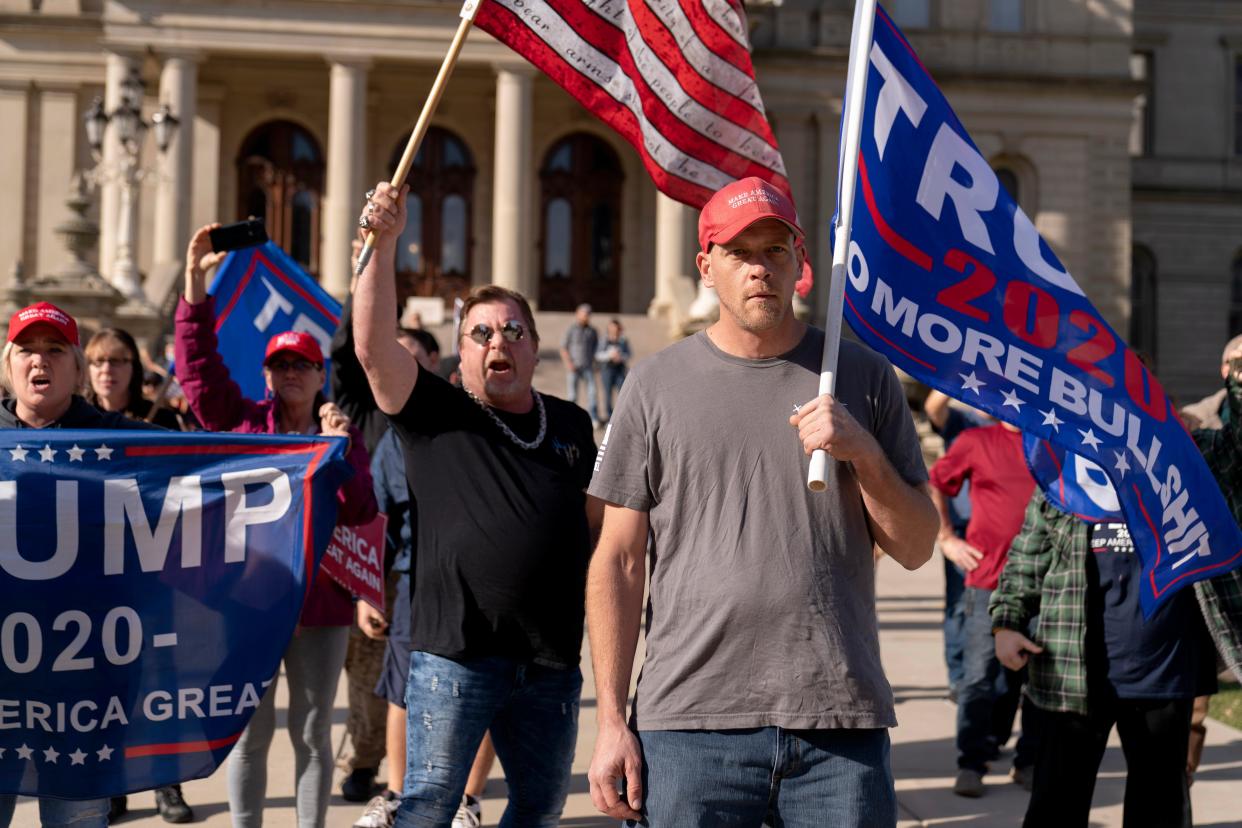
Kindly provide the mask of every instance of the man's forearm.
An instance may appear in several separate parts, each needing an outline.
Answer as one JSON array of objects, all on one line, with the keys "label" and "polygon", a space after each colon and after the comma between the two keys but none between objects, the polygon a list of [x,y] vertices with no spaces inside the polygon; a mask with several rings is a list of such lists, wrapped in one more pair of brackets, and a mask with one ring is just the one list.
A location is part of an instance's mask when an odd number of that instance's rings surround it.
[{"label": "man's forearm", "polygon": [[941,539],[956,534],[948,507],[948,499],[945,494],[933,486],[929,486],[929,494],[938,516],[939,525],[937,537]]},{"label": "man's forearm", "polygon": [[611,552],[597,548],[588,574],[586,612],[598,706],[597,715],[600,721],[612,724],[625,723],[625,710],[640,628],[644,585],[643,556],[639,557],[635,565],[634,557],[621,551]]},{"label": "man's forearm", "polygon": [[916,569],[930,558],[939,525],[936,510],[924,487],[913,486],[901,478],[882,451],[865,462],[855,462],[854,467],[858,479],[876,543],[887,554],[907,569]]}]

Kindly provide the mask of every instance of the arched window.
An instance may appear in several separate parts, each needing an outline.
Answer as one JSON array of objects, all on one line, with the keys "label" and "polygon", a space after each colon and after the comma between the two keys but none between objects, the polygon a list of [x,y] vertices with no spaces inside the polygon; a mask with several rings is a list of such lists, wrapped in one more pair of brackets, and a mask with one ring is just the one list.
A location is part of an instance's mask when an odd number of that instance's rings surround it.
[{"label": "arched window", "polygon": [[285,120],[273,120],[256,127],[243,141],[237,160],[238,178],[237,215],[241,218],[252,216],[264,218],[268,236],[313,276],[318,270],[320,209],[324,167],[322,152],[314,136],[298,124]]},{"label": "arched window", "polygon": [[[431,126],[425,136],[407,178],[411,188],[407,204],[407,224],[398,245],[396,263],[399,300],[410,295],[443,297],[446,301],[466,294],[471,286],[472,222],[473,185],[476,172],[471,151],[461,138],[447,129]],[[407,140],[407,135],[394,149],[390,163],[391,170],[398,166]]]},{"label": "arched window", "polygon": [[540,174],[541,198],[540,308],[548,310],[570,310],[583,301],[589,303],[598,311],[611,312],[619,311],[620,281],[621,196],[624,178],[619,158],[605,141],[587,133],[574,133],[560,140],[546,152]]},{"label": "arched window", "polygon": [[995,172],[1002,188],[1008,193],[1015,203],[1021,204],[1021,196],[1019,179],[1017,173],[1011,168],[1004,166],[1000,166],[995,169]]},{"label": "arched window", "polygon": [[1242,251],[1238,251],[1232,263],[1231,272],[1231,293],[1229,323],[1229,338],[1242,334]]},{"label": "arched window", "polygon": [[1128,339],[1131,348],[1149,356],[1154,362],[1157,358],[1157,271],[1156,260],[1151,250],[1144,246],[1136,244],[1132,249],[1130,300],[1131,308]]}]

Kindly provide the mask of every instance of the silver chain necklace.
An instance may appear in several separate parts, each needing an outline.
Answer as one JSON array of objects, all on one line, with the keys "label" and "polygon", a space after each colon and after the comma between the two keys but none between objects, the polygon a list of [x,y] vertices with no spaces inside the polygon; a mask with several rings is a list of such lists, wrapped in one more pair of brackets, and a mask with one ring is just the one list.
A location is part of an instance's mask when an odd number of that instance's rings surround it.
[{"label": "silver chain necklace", "polygon": [[486,412],[499,429],[518,447],[527,450],[537,449],[545,439],[547,423],[545,407],[540,394],[532,390],[532,396],[539,413],[539,430],[535,438],[531,441],[525,441],[519,438],[512,430],[493,410],[489,405],[463,386],[465,393]]}]

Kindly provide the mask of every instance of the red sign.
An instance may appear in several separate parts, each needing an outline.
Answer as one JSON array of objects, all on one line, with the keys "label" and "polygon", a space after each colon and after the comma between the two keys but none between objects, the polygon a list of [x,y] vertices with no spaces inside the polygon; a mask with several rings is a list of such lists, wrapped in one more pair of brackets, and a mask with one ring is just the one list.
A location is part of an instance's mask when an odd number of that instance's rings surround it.
[{"label": "red sign", "polygon": [[337,525],[321,564],[324,571],[351,594],[368,603],[381,612],[385,612],[384,563],[385,534],[387,515],[381,511],[372,522],[355,526]]}]

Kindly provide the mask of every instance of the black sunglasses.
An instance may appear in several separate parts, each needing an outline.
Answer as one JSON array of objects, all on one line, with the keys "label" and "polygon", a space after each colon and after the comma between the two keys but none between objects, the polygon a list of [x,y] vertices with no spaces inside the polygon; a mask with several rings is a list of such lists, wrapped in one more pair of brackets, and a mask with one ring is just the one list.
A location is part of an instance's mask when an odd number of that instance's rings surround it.
[{"label": "black sunglasses", "polygon": [[[491,326],[481,323],[476,325],[465,334],[480,346],[487,346],[496,332]],[[506,341],[513,343],[523,339],[526,333],[523,325],[517,321],[509,320],[500,327],[499,332]]]}]

